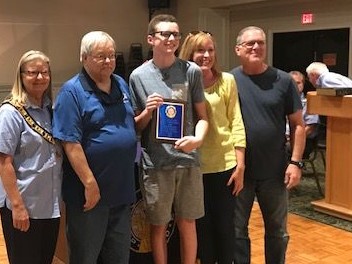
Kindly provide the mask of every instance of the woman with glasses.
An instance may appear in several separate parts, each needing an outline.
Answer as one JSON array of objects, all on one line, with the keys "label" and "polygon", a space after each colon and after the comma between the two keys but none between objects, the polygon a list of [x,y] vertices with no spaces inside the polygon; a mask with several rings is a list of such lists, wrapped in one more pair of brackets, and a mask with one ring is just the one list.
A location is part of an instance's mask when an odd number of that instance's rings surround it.
[{"label": "woman with glasses", "polygon": [[181,48],[179,56],[181,59],[193,61],[201,68],[203,75],[204,91],[209,121],[209,128],[208,133],[200,149],[201,167],[203,173],[205,216],[197,221],[197,232],[199,245],[198,256],[202,264],[207,263],[229,264],[233,263],[234,245],[234,228],[233,223],[235,198],[243,188],[244,162],[244,152],[246,144],[244,125],[242,119],[235,80],[231,74],[220,71],[217,60],[215,40],[209,32],[198,31],[190,33],[186,38]]},{"label": "woman with glasses", "polygon": [[60,211],[59,206],[61,190],[62,172],[61,168],[62,160],[61,148],[53,139],[51,133],[52,129],[51,120],[51,102],[52,96],[49,58],[41,52],[32,50],[25,53],[21,58],[18,64],[15,81],[9,99],[4,101],[0,109],[0,156],[1,178],[6,195],[5,206],[1,208],[1,220],[10,264],[38,263],[45,264],[51,264],[54,255],[58,234],[60,219]]}]

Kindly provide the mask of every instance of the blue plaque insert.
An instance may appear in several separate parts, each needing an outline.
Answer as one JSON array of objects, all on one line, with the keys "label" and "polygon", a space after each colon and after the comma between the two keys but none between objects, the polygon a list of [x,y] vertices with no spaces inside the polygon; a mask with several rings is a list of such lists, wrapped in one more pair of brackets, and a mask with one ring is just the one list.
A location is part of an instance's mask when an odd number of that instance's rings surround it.
[{"label": "blue plaque insert", "polygon": [[164,101],[164,103],[157,109],[156,126],[156,139],[161,140],[171,141],[175,141],[183,137],[185,106],[184,103],[172,102],[168,101]]}]

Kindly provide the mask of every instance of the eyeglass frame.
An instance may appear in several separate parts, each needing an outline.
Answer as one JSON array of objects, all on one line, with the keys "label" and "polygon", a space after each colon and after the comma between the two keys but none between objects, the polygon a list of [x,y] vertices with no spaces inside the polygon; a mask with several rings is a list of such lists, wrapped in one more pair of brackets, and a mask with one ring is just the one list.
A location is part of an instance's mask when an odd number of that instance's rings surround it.
[{"label": "eyeglass frame", "polygon": [[242,46],[249,49],[252,49],[255,45],[256,44],[260,47],[264,46],[266,43],[266,41],[264,40],[253,40],[251,41],[245,41],[238,44],[236,45],[241,46]]},{"label": "eyeglass frame", "polygon": [[36,71],[24,70],[20,72],[31,78],[38,78],[38,77],[40,73],[43,78],[49,78],[51,73],[51,71],[50,70],[44,71]]},{"label": "eyeglass frame", "polygon": [[[165,40],[168,40],[171,36],[172,34],[175,40],[180,40],[182,37],[182,33],[180,32],[164,31],[156,31],[151,33],[148,35],[154,36],[159,33],[161,37],[162,36]],[[165,34],[166,32],[166,36],[164,36]]]},{"label": "eyeglass frame", "polygon": [[117,57],[117,52],[115,52],[115,53],[107,55],[103,54],[99,54],[95,55],[91,54],[87,54],[90,56],[98,63],[102,63],[106,62],[107,57],[109,60],[110,61],[116,61]]}]

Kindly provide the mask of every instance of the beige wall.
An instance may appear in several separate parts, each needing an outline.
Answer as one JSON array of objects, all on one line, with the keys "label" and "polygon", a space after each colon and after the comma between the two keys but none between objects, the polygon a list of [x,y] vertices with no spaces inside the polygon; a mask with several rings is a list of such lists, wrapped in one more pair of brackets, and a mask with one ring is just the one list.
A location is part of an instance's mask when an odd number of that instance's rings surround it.
[{"label": "beige wall", "polygon": [[[88,1],[71,1],[67,0],[55,1],[38,0],[34,1],[12,0],[0,0],[0,90],[2,85],[11,85],[13,82],[16,65],[21,55],[29,49],[39,49],[48,54],[52,61],[53,79],[54,84],[60,84],[74,74],[80,69],[79,56],[79,44],[82,35],[91,30],[104,30],[111,34],[117,43],[119,51],[123,51],[126,63],[128,61],[129,49],[130,44],[134,42],[142,42],[146,56],[148,49],[145,35],[149,17],[147,0],[128,0],[124,1],[112,0]],[[232,47],[239,29],[245,26],[252,24],[263,27],[268,34],[269,45],[268,60],[270,64],[272,53],[270,49],[271,33],[276,32],[319,29],[326,28],[351,27],[352,19],[352,0],[334,0],[332,7],[332,0],[298,0],[294,1],[282,0],[171,0],[171,8],[157,11],[156,13],[166,12],[174,14],[178,19],[181,30],[183,34],[196,29],[211,29],[216,37],[219,45],[222,58],[228,58],[223,64],[225,71],[238,64],[232,52]],[[315,24],[303,27],[300,22],[301,13],[309,11],[315,14]],[[229,18],[219,17],[219,24],[214,13],[230,12]],[[207,21],[206,8],[217,6],[216,12],[207,12],[212,16]]]},{"label": "beige wall", "polygon": [[37,0],[33,1],[13,0],[0,0],[0,84],[12,84],[16,65],[21,55],[29,49],[38,49],[44,51],[51,58],[54,83],[61,83],[78,71],[80,67],[79,58],[79,47],[81,37],[90,30],[102,30],[110,33],[117,43],[119,51],[123,51],[127,62],[129,47],[132,42],[141,42],[145,45],[145,35],[147,24],[149,19],[147,1],[139,0],[130,0],[126,1],[112,0],[88,1],[73,1],[69,0],[51,1]]},{"label": "beige wall", "polygon": [[[254,25],[262,27],[267,32],[268,46],[268,62],[271,63],[272,59],[272,34],[276,32],[305,31],[323,29],[341,28],[344,27],[352,28],[352,1],[348,0],[324,0],[314,1],[316,0],[300,1],[297,0],[284,4],[280,1],[278,4],[269,6],[263,5],[251,5],[236,7],[232,8],[230,25],[231,30],[230,37],[230,47],[234,45],[238,31],[242,28],[249,25]],[[301,18],[301,13],[310,12],[314,14],[314,23],[310,25],[302,25],[300,20]],[[351,32],[350,34],[350,48],[349,65],[352,65],[352,49]],[[231,65],[238,65],[238,60],[233,55]],[[349,76],[352,76],[351,67],[349,67]]]}]

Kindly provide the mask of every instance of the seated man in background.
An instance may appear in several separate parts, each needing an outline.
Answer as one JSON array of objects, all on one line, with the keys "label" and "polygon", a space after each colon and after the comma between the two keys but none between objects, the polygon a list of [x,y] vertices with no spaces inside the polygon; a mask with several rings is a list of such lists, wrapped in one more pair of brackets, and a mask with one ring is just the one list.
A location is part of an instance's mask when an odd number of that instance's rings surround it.
[{"label": "seated man in background", "polygon": [[[303,158],[308,158],[310,154],[313,150],[315,141],[318,133],[319,115],[313,114],[308,114],[307,111],[307,100],[303,92],[305,81],[305,77],[301,72],[297,71],[291,71],[289,74],[291,75],[297,86],[298,92],[300,96],[302,104],[303,110],[302,109],[303,120],[305,124],[306,142],[305,150],[304,151]],[[289,123],[287,126],[287,130],[286,134],[289,136],[290,135],[289,128]],[[290,147],[289,148],[289,152],[291,152]]]},{"label": "seated man in background", "polygon": [[307,75],[308,77],[310,82],[316,87],[326,88],[331,87],[352,87],[352,80],[347,77],[337,73],[331,72],[330,72],[328,68],[324,63],[318,62],[312,62],[306,69]]}]

